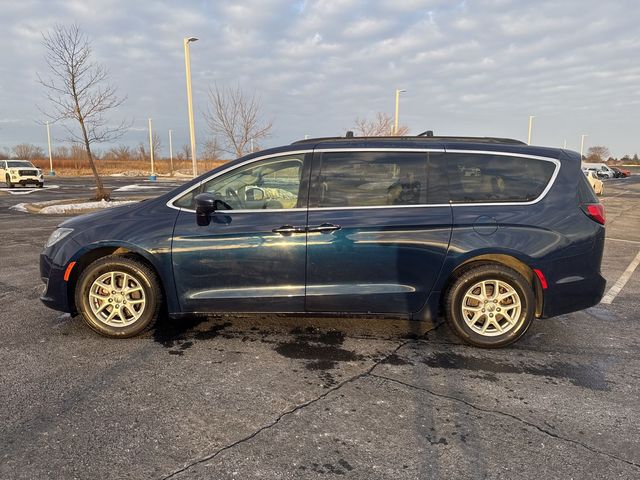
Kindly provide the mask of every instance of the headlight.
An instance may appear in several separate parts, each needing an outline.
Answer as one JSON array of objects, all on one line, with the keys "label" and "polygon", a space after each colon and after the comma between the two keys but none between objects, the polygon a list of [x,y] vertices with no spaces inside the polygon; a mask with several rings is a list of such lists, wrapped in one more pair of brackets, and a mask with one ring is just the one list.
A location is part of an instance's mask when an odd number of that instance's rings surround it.
[{"label": "headlight", "polygon": [[74,230],[70,228],[58,228],[52,233],[46,243],[44,248],[47,248],[53,245],[71,233]]}]

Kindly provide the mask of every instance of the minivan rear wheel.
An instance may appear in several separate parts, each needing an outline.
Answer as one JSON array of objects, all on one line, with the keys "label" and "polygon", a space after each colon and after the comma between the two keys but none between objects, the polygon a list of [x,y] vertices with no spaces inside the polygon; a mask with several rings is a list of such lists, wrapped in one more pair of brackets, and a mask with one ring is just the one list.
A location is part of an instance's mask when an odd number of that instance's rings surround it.
[{"label": "minivan rear wheel", "polygon": [[516,341],[527,331],[534,317],[535,297],[531,285],[521,274],[505,266],[496,264],[475,267],[462,274],[453,284],[449,290],[446,299],[446,314],[447,320],[458,336],[467,343],[484,348],[496,348],[508,345]]},{"label": "minivan rear wheel", "polygon": [[75,292],[76,306],[88,326],[101,335],[114,338],[125,338],[137,335],[150,328],[157,320],[160,310],[162,294],[157,277],[151,269],[139,261],[125,257],[112,255],[98,259],[89,265],[81,274],[78,280]]}]

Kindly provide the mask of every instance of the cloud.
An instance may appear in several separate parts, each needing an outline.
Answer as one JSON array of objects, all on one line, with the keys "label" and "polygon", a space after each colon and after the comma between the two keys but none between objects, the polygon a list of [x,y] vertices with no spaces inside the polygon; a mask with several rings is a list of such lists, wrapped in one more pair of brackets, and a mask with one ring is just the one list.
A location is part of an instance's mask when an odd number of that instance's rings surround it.
[{"label": "cloud", "polygon": [[[93,41],[95,59],[109,67],[112,82],[128,100],[109,120],[136,119],[142,124],[150,116],[158,133],[173,129],[175,144],[187,143],[188,134],[182,38],[193,35],[201,39],[190,46],[198,141],[204,141],[209,136],[200,113],[206,110],[207,90],[210,84],[239,85],[261,97],[265,116],[274,122],[273,146],[308,135],[340,135],[356,118],[382,111],[392,113],[395,87],[408,89],[401,99],[401,118],[415,133],[430,128],[437,133],[526,137],[528,115],[537,115],[533,139],[540,144],[560,145],[565,137],[575,149],[581,133],[589,132],[589,142],[607,144],[615,155],[640,151],[636,133],[640,100],[640,29],[640,10],[634,0],[605,3],[594,0],[553,1],[499,0],[397,0],[393,1],[333,0],[202,2],[198,0],[145,2],[118,0],[25,0],[4,4],[0,25],[5,33],[2,40],[3,61],[0,65],[0,116],[21,122],[0,122],[0,148],[23,142],[43,143],[42,129],[36,123],[41,115],[34,106],[44,102],[42,89],[35,80],[36,72],[46,72],[39,34],[57,23],[78,22]],[[123,140],[132,145],[144,140],[145,128],[131,128]]]}]

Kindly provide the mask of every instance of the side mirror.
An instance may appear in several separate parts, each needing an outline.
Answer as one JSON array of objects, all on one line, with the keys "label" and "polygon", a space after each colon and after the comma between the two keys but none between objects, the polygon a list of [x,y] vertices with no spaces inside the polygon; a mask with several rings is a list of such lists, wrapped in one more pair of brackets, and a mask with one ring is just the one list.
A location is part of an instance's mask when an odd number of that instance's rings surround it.
[{"label": "side mirror", "polygon": [[245,192],[246,199],[249,201],[263,201],[265,197],[264,191],[262,188],[258,187],[251,187],[253,188],[248,188]]},{"label": "side mirror", "polygon": [[232,207],[224,201],[217,198],[212,193],[204,192],[206,193],[201,193],[195,196],[195,205],[197,222],[199,226],[206,226],[210,224],[210,214],[214,213],[218,210],[222,209],[227,210],[232,210]]},{"label": "side mirror", "polygon": [[209,225],[210,221],[209,215],[215,211],[216,204],[216,200],[215,196],[210,193],[201,193],[195,196],[195,204],[197,223],[200,226],[205,226]]}]

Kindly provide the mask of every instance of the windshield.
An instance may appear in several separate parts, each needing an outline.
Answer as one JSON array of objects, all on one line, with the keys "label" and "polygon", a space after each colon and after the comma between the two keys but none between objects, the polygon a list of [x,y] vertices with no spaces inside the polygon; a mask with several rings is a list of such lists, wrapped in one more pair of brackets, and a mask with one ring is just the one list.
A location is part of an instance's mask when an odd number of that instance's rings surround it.
[{"label": "windshield", "polygon": [[18,167],[19,168],[30,167],[35,168],[33,164],[31,162],[27,161],[7,161],[7,168],[14,168]]}]

